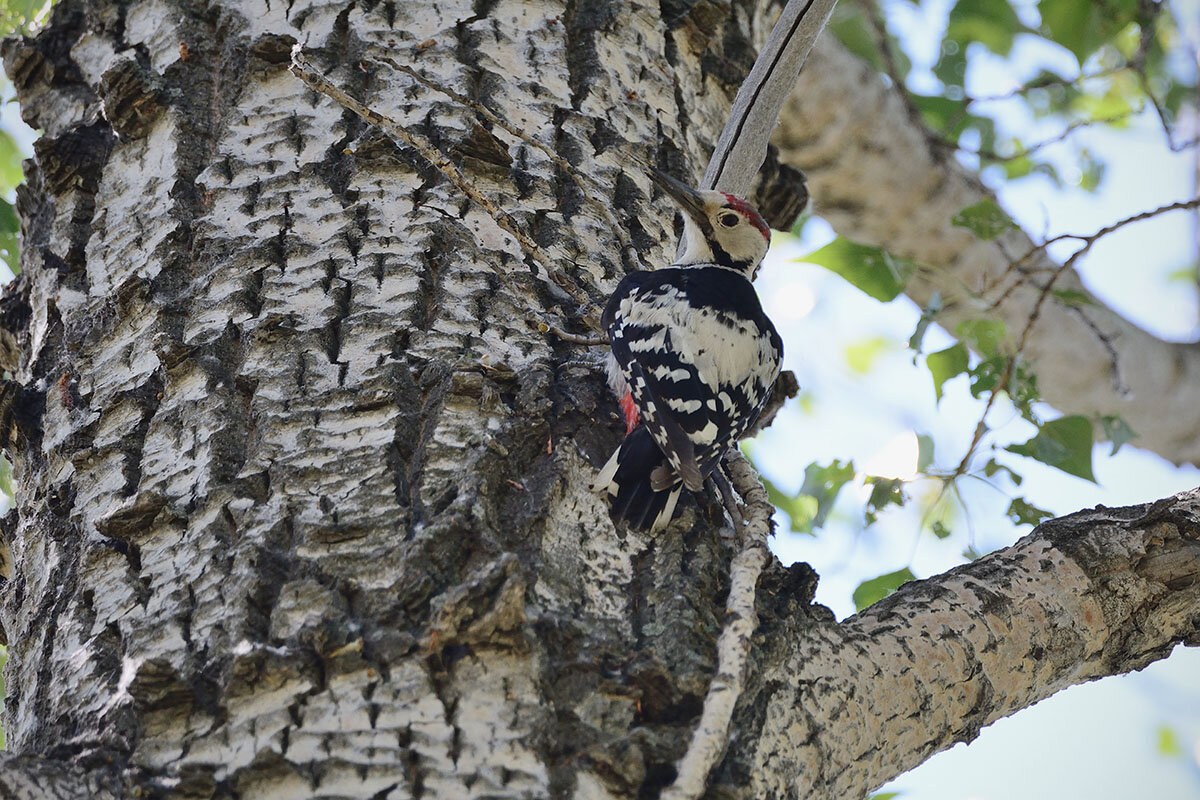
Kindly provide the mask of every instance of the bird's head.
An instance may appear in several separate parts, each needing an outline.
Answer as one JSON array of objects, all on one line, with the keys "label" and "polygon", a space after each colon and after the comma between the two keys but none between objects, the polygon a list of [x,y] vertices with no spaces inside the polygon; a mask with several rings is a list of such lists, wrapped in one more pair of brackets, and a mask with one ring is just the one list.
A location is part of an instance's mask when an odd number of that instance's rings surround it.
[{"label": "bird's head", "polygon": [[741,197],[724,192],[694,189],[663,173],[653,170],[650,174],[654,182],[677,203],[683,212],[684,226],[684,244],[683,253],[676,263],[682,265],[713,263],[739,270],[752,280],[769,246],[770,230],[763,218],[754,207]]}]

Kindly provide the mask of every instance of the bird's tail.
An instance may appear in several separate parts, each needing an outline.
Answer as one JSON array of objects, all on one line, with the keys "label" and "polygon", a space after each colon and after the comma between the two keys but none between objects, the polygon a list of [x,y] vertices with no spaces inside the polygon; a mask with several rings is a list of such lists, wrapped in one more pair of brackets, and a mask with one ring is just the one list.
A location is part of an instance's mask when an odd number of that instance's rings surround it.
[{"label": "bird's tail", "polygon": [[660,491],[653,490],[651,474],[659,467],[667,464],[666,460],[647,428],[643,425],[633,430],[624,440],[597,476],[594,489],[606,493],[616,518],[625,520],[634,529],[655,531],[666,526],[672,519],[682,488],[678,482]]}]

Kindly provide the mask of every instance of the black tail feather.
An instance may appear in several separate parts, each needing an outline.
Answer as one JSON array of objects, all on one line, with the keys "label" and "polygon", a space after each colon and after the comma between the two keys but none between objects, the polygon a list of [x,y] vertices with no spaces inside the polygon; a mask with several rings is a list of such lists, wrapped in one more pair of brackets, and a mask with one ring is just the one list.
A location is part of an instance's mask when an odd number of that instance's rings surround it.
[{"label": "black tail feather", "polygon": [[606,491],[610,500],[614,517],[625,520],[630,527],[641,530],[664,527],[670,520],[682,488],[679,484],[662,491],[654,491],[651,486],[651,473],[667,461],[645,425],[640,426],[626,437],[609,463],[601,472],[597,488]]}]

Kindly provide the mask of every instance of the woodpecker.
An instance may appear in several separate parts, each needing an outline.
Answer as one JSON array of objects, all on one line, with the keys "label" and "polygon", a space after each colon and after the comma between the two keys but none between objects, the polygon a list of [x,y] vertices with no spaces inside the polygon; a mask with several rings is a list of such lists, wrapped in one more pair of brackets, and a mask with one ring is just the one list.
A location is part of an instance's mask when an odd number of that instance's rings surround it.
[{"label": "woodpecker", "polygon": [[610,340],[608,375],[626,421],[627,436],[597,476],[595,487],[608,495],[614,515],[638,529],[658,530],[671,521],[683,487],[698,492],[729,448],[755,424],[781,368],[782,344],[751,283],[769,246],[770,230],[760,214],[746,200],[728,193],[693,189],[662,173],[651,172],[652,180],[682,209],[684,224],[684,252],[671,267],[627,274],[607,302],[602,319]]}]

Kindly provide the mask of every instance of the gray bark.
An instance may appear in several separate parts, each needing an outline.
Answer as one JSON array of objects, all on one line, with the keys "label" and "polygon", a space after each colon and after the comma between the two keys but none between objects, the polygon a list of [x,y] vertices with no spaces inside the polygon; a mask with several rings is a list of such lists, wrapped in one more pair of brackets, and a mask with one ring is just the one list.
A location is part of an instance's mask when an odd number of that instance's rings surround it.
[{"label": "gray bark", "polygon": [[[8,45],[5,59],[29,122],[45,131],[22,194],[23,272],[0,309],[8,371],[2,428],[21,490],[3,529],[13,567],[0,595],[0,620],[10,648],[5,725],[13,755],[0,763],[0,781],[42,787],[42,796],[213,798],[382,797],[653,797],[674,779],[714,671],[732,554],[714,504],[694,506],[657,538],[615,530],[589,482],[622,433],[600,370],[580,348],[526,324],[531,312],[579,332],[584,314],[496,224],[415,157],[286,72],[293,41],[340,87],[432,140],[551,254],[594,303],[630,268],[619,230],[655,265],[670,257],[672,216],[628,156],[698,175],[772,14],[755,3],[641,6],[623,4],[314,2],[61,2],[38,39]],[[1197,498],[1185,495],[1155,507],[1068,517],[1009,550],[918,586],[843,626],[811,601],[815,580],[808,567],[769,564],[759,585],[750,671],[723,761],[709,779],[709,797],[860,796],[901,769],[1068,684],[1139,667],[1198,635]],[[384,54],[501,113],[604,191],[590,197],[541,150],[377,60]]]}]

